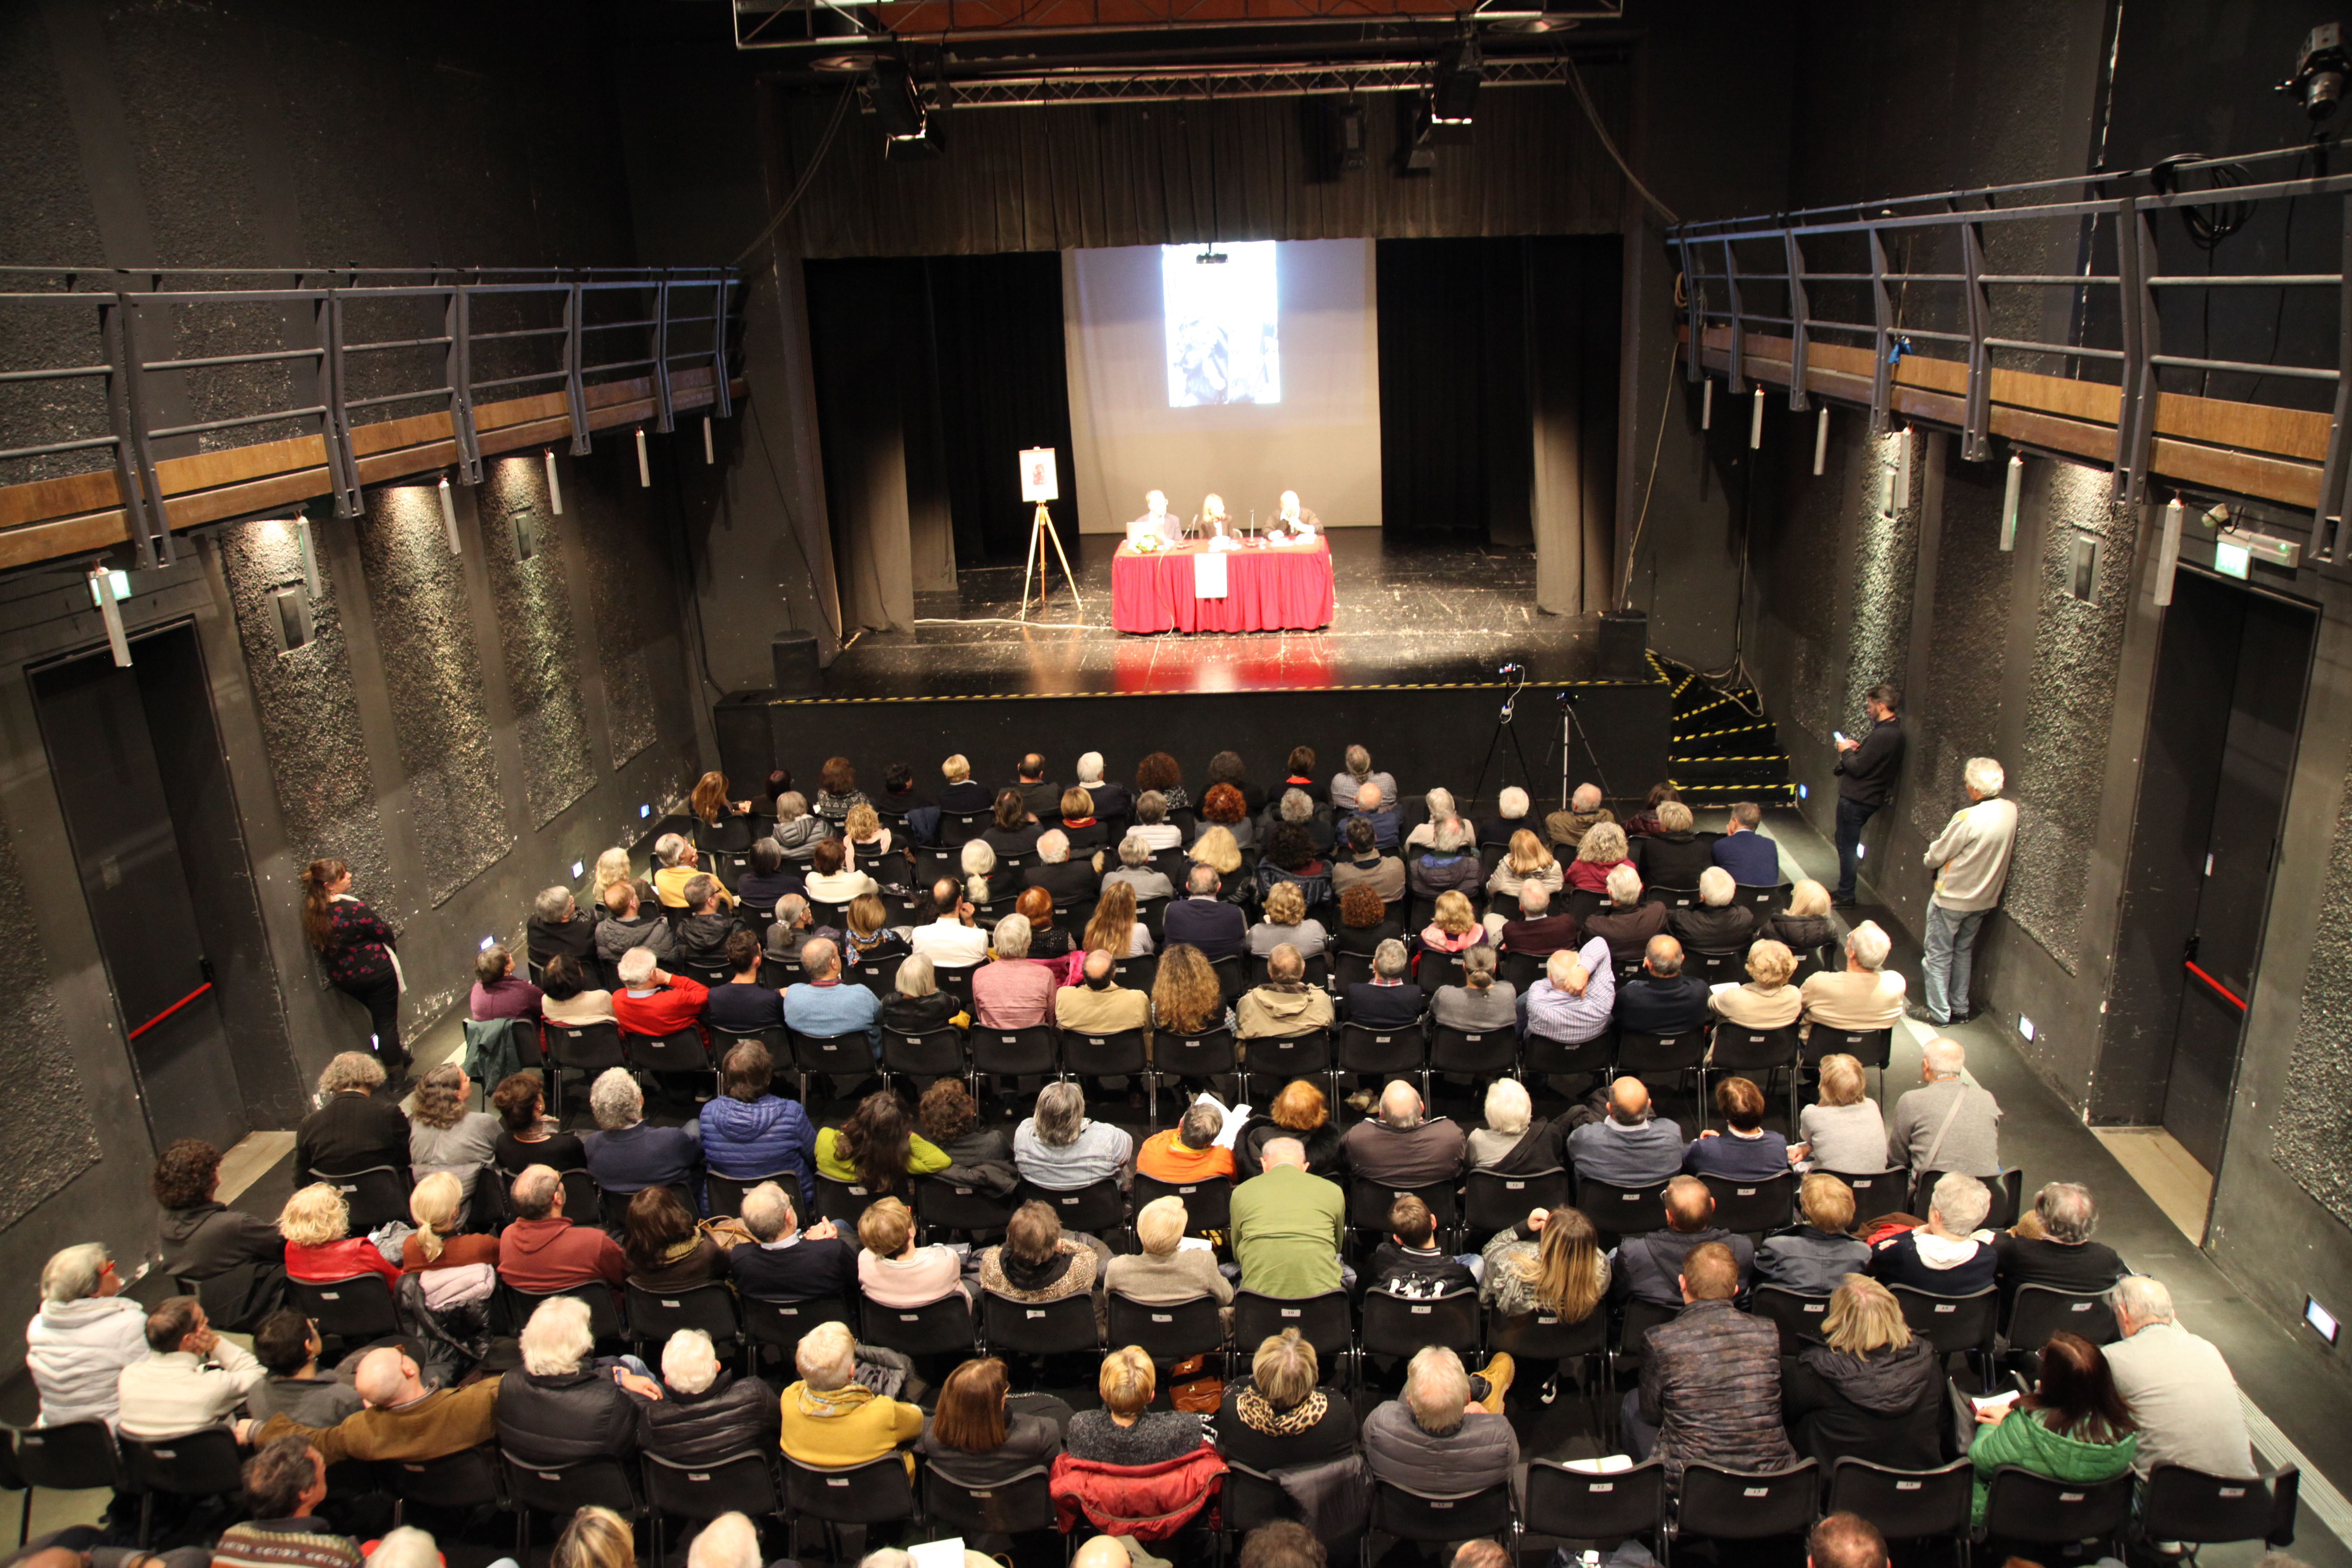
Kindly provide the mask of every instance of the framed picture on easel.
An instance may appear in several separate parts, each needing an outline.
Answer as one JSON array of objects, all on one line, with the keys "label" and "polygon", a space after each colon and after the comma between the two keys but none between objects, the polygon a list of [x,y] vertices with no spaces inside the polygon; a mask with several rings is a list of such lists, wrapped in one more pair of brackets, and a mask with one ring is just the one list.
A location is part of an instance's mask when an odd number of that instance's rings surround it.
[{"label": "framed picture on easel", "polygon": [[1035,505],[1027,560],[1024,571],[1024,596],[1020,615],[1025,620],[1028,608],[1029,582],[1034,570],[1039,608],[1042,614],[1047,593],[1047,546],[1059,563],[1081,615],[1084,603],[1050,514],[1048,503],[1058,500],[1057,453],[1052,448],[1029,448],[1020,454],[1023,500]]}]

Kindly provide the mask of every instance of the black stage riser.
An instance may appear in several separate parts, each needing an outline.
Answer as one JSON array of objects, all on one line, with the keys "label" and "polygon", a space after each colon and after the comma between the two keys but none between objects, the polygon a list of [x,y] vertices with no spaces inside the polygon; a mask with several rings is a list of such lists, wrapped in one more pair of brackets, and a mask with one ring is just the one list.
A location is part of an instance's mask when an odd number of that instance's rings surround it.
[{"label": "black stage riser", "polygon": [[[1479,687],[1049,697],[780,700],[742,693],[718,705],[715,713],[722,765],[740,796],[781,762],[804,793],[814,795],[822,762],[835,753],[850,758],[864,789],[877,795],[885,764],[907,761],[926,795],[937,790],[941,759],[961,752],[982,783],[1010,782],[1019,755],[1033,749],[1047,756],[1049,778],[1068,784],[1080,752],[1100,751],[1108,778],[1126,783],[1145,753],[1166,750],[1178,760],[1197,805],[1205,763],[1219,750],[1240,752],[1255,784],[1281,778],[1289,749],[1299,742],[1314,746],[1324,779],[1339,771],[1346,746],[1361,742],[1406,793],[1443,784],[1460,795],[1472,789],[1494,734],[1503,688]],[[1616,799],[1637,799],[1665,775],[1671,697],[1665,683],[1577,687],[1576,716],[1595,751],[1572,734],[1570,782],[1601,781]],[[1507,783],[1530,787],[1538,816],[1560,805],[1558,689],[1530,686],[1519,696],[1515,723],[1526,769],[1506,734],[1486,775],[1486,802]]]}]

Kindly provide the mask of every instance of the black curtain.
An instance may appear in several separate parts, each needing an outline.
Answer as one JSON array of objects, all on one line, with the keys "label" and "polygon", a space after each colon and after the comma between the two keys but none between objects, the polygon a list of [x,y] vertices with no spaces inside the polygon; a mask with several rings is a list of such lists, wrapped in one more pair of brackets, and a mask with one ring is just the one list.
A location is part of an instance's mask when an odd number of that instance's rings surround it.
[{"label": "black curtain", "polygon": [[1061,261],[1057,253],[930,257],[923,262],[929,276],[940,457],[960,564],[1019,563],[1027,550],[1034,508],[1021,501],[1018,453],[1037,446],[1055,448],[1065,502],[1057,510],[1066,542],[1075,541],[1075,494],[1064,337]]},{"label": "black curtain", "polygon": [[1529,537],[1531,421],[1527,360],[1526,240],[1507,237],[1381,240],[1376,248],[1379,380],[1381,402],[1383,524],[1388,533],[1444,531],[1459,537],[1525,541]]}]

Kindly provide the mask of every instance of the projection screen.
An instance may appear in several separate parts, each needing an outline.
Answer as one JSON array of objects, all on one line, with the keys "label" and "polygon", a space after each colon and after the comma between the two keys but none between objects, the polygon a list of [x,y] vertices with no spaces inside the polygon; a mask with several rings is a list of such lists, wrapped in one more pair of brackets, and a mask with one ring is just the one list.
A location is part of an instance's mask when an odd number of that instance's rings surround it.
[{"label": "projection screen", "polygon": [[1081,249],[1063,252],[1066,351],[1079,526],[1084,532],[1117,532],[1145,510],[1145,491],[1163,489],[1171,511],[1191,519],[1208,492],[1220,494],[1235,522],[1268,519],[1283,489],[1295,489],[1328,527],[1378,526],[1381,520],[1373,243],[1364,239]]}]

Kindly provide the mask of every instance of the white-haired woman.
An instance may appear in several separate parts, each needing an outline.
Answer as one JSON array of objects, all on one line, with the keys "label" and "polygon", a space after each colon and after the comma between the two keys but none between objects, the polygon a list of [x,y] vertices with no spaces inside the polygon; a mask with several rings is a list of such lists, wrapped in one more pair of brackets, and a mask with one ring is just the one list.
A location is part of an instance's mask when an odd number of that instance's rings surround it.
[{"label": "white-haired woman", "polygon": [[1799,990],[1789,983],[1798,964],[1786,945],[1769,938],[1754,942],[1748,950],[1746,967],[1750,979],[1744,984],[1716,989],[1709,997],[1709,1010],[1729,1022],[1754,1029],[1779,1029],[1796,1024],[1802,1009]]},{"label": "white-haired woman", "polygon": [[663,1397],[642,1409],[641,1430],[646,1452],[677,1465],[709,1465],[741,1452],[773,1452],[780,1436],[780,1410],[775,1395],[758,1378],[740,1378],[722,1364],[708,1334],[696,1329],[676,1331],[665,1344],[661,1358]]},{"label": "white-haired woman", "polygon": [[1214,1254],[1205,1247],[1186,1247],[1181,1245],[1190,1221],[1181,1198],[1171,1194],[1150,1201],[1137,1211],[1134,1227],[1139,1252],[1113,1258],[1105,1274],[1107,1289],[1145,1305],[1176,1305],[1210,1296],[1224,1307],[1232,1302],[1234,1289],[1217,1268]]},{"label": "white-haired woman", "polygon": [[1534,1114],[1528,1092],[1517,1079],[1500,1076],[1487,1086],[1481,1125],[1467,1135],[1470,1168],[1493,1171],[1505,1175],[1519,1175],[1563,1168],[1566,1127]]},{"label": "white-haired woman", "polygon": [[588,1304],[579,1298],[560,1296],[541,1300],[518,1336],[522,1366],[502,1377],[495,1401],[499,1447],[520,1462],[557,1465],[595,1458],[625,1458],[637,1448],[638,1411],[661,1397],[658,1384],[619,1361],[596,1361]]},{"label": "white-haired woman", "polygon": [[[782,1390],[781,1447],[787,1457],[805,1465],[828,1468],[847,1468],[878,1459],[921,1435],[924,1416],[919,1406],[883,1395],[860,1381],[859,1348],[846,1324],[830,1322],[818,1325],[802,1339],[794,1355],[799,1380]],[[911,1476],[912,1455],[907,1457]]]},{"label": "white-haired woman", "polygon": [[965,879],[965,898],[976,907],[987,903],[991,895],[991,879],[997,868],[997,853],[985,839],[976,838],[966,841],[960,852],[960,866]]},{"label": "white-haired woman", "polygon": [[389,1286],[396,1281],[401,1270],[366,1236],[351,1237],[349,1205],[332,1184],[317,1183],[297,1190],[282,1207],[278,1229],[286,1241],[286,1269],[290,1278],[309,1282],[330,1282],[371,1273],[382,1276]]}]

